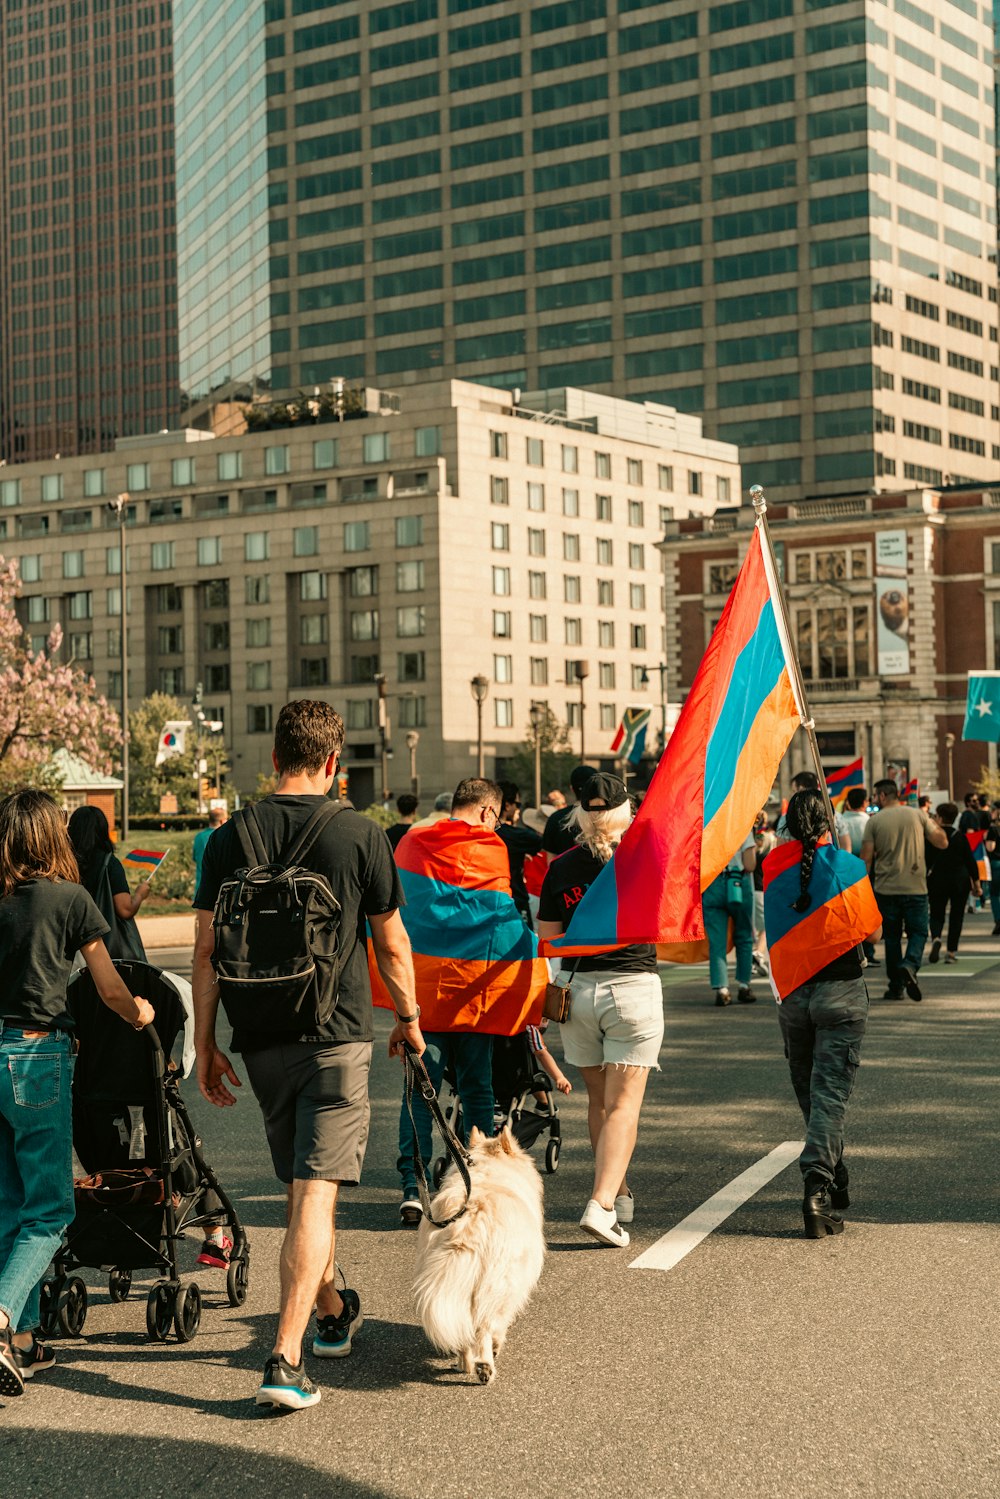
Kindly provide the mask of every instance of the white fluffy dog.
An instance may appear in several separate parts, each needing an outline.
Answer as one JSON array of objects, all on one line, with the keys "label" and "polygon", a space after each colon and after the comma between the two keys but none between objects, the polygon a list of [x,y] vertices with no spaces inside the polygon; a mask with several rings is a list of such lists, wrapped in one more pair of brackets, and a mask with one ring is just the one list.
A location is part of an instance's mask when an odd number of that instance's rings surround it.
[{"label": "white fluffy dog", "polygon": [[[497,1138],[487,1138],[475,1127],[469,1135],[472,1189],[465,1214],[443,1228],[434,1228],[426,1218],[420,1224],[417,1243],[417,1270],[414,1287],[418,1315],[429,1340],[442,1353],[458,1355],[463,1369],[484,1384],[490,1382],[510,1324],[526,1304],[540,1276],[545,1255],[542,1180],[530,1157],[522,1150],[507,1127]],[[433,1216],[441,1220],[460,1210],[465,1198],[465,1186],[455,1166],[450,1167],[432,1204]]]}]

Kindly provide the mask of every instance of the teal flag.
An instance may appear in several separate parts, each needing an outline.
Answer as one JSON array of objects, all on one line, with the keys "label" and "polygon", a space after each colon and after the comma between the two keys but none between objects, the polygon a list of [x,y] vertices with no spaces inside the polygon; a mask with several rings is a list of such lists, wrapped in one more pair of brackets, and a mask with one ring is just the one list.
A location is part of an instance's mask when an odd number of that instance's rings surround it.
[{"label": "teal flag", "polygon": [[966,714],[962,736],[963,740],[972,740],[992,742],[1000,742],[1000,672],[969,672]]}]

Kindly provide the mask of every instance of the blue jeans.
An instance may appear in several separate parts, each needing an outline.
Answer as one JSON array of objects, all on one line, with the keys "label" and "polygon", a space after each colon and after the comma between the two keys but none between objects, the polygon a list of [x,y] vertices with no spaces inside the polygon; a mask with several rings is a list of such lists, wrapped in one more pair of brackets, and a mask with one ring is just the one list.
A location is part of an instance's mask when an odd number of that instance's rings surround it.
[{"label": "blue jeans", "polygon": [[727,948],[728,922],[733,920],[736,961],[736,982],[740,987],[749,985],[752,973],[753,941],[753,892],[752,875],[747,872],[735,877],[724,871],[703,892],[703,917],[709,945],[709,976],[712,989],[726,988],[728,981]]},{"label": "blue jeans", "polygon": [[0,1304],[15,1331],[30,1331],[39,1325],[39,1285],[74,1213],[71,1104],[74,1055],[71,1036],[64,1032],[52,1032],[30,1039],[21,1025],[0,1019]]},{"label": "blue jeans", "polygon": [[[492,1080],[493,1036],[474,1033],[425,1033],[426,1050],[423,1058],[430,1080],[439,1092],[446,1068],[450,1067],[454,1072],[456,1090],[462,1102],[463,1141],[472,1127],[478,1127],[488,1138],[494,1135],[494,1098]],[[402,1183],[404,1199],[417,1197],[417,1182],[413,1164],[413,1130],[404,1097],[400,1112],[398,1169]],[[415,1088],[412,1101],[420,1153],[430,1178],[429,1168],[434,1149],[433,1120],[419,1092]]]},{"label": "blue jeans", "polygon": [[832,1182],[843,1153],[845,1109],[853,1087],[868,1016],[868,996],[862,979],[809,983],[790,993],[778,1007],[778,1016],[793,1087],[806,1123],[806,1142],[799,1163],[803,1175]]},{"label": "blue jeans", "polygon": [[[875,896],[882,916],[883,934],[888,985],[895,990],[902,990],[904,982],[899,968],[904,963],[916,973],[921,963],[929,929],[929,903],[927,895],[888,894],[875,890]],[[907,939],[905,956],[901,947],[904,927]]]}]

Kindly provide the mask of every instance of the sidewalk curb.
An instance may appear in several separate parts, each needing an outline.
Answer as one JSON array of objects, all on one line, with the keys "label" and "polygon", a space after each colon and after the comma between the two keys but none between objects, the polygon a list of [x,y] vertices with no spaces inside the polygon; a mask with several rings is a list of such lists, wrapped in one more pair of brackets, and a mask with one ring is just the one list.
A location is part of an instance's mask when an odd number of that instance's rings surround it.
[{"label": "sidewalk curb", "polygon": [[147,951],[156,949],[194,946],[195,913],[193,909],[188,915],[137,917],[137,925],[144,947]]}]

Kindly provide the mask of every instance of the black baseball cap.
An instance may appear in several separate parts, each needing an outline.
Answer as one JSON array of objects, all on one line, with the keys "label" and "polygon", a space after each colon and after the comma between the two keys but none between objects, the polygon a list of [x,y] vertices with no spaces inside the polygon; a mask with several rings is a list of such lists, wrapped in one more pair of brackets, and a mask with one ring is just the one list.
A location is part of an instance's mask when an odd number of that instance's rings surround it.
[{"label": "black baseball cap", "polygon": [[[623,781],[612,775],[604,773],[594,773],[578,793],[581,807],[585,810],[606,810],[619,807],[629,800],[628,793]],[[604,805],[591,808],[593,802],[599,802]]]},{"label": "black baseball cap", "polygon": [[596,774],[593,766],[582,764],[573,769],[570,775],[570,784],[578,799],[583,788]]}]

